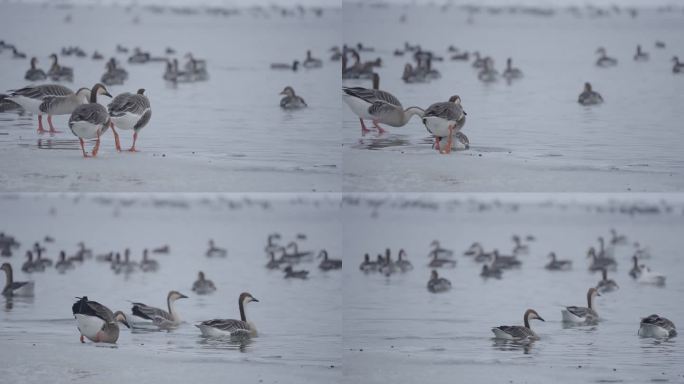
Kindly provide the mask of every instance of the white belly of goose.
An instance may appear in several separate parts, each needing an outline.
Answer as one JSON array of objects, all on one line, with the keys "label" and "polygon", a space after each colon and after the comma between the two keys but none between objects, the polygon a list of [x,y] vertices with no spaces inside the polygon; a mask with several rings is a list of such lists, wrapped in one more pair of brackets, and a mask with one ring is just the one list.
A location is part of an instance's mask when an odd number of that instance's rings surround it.
[{"label": "white belly of goose", "polygon": [[85,121],[76,121],[70,123],[70,127],[73,133],[78,137],[84,139],[92,139],[97,138],[99,134],[103,128],[103,125],[95,124]]},{"label": "white belly of goose", "polygon": [[368,111],[371,104],[364,100],[350,95],[343,95],[343,99],[345,102],[356,115],[363,119],[370,120],[374,119],[375,117],[371,115]]},{"label": "white belly of goose", "polygon": [[670,332],[666,329],[662,327],[652,324],[641,324],[641,325],[638,331],[638,336],[642,337],[659,338],[670,338]]},{"label": "white belly of goose", "polygon": [[139,120],[141,115],[134,114],[129,112],[125,112],[122,116],[111,116],[112,121],[116,127],[121,129],[128,130],[133,129]]},{"label": "white belly of goose", "polygon": [[91,340],[96,340],[98,332],[100,332],[105,323],[103,320],[98,317],[94,316],[90,316],[81,314],[75,314],[74,316],[77,322],[77,326],[81,334]]},{"label": "white belly of goose", "polygon": [[450,122],[447,120],[434,116],[426,116],[428,117],[423,117],[423,121],[425,125],[429,132],[438,137],[449,137],[449,126],[454,122]]},{"label": "white belly of goose", "polygon": [[495,334],[495,338],[509,340],[514,340],[515,338],[510,334],[498,328],[492,328],[493,333]]},{"label": "white belly of goose", "polygon": [[39,108],[43,101],[39,99],[34,99],[23,96],[15,96],[7,98],[18,104],[27,111],[36,114],[40,114],[41,112]]},{"label": "white belly of goose", "polygon": [[574,314],[566,309],[563,309],[562,311],[561,309],[563,322],[572,323],[584,323],[588,320],[587,319],[586,317],[581,317]]}]

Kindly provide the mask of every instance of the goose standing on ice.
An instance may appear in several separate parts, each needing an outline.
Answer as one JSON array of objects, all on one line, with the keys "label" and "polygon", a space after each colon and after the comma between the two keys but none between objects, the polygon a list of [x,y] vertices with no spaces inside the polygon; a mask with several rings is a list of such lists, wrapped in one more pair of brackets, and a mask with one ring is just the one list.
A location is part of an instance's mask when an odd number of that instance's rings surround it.
[{"label": "goose standing on ice", "polygon": [[656,314],[653,314],[647,317],[642,318],[638,332],[639,337],[666,338],[675,337],[677,334],[675,326],[672,321],[664,317],[662,317]]},{"label": "goose standing on ice", "polygon": [[280,95],[284,95],[280,102],[280,107],[287,110],[292,110],[304,108],[308,106],[302,97],[296,95],[294,89],[290,86],[286,86],[280,93]]},{"label": "goose standing on ice", "polygon": [[110,124],[110,118],[106,108],[97,102],[97,96],[100,95],[111,97],[104,85],[98,83],[94,85],[91,91],[89,103],[80,105],[74,110],[69,119],[69,126],[73,134],[79,138],[84,158],[89,157],[84,148],[84,139],[97,139],[96,144],[92,152],[93,157],[97,156],[100,143],[100,138],[106,131]]},{"label": "goose standing on ice", "polygon": [[1,97],[19,105],[27,111],[38,115],[38,133],[42,133],[47,132],[43,129],[42,118],[42,113],[40,110],[40,106],[45,98],[53,96],[64,96],[73,94],[72,90],[61,85],[53,84],[46,84],[48,85],[29,86],[16,90],[10,90],[8,95]]},{"label": "goose standing on ice", "polygon": [[207,320],[195,325],[201,332],[204,337],[252,337],[257,336],[257,331],[253,323],[247,320],[245,309],[246,304],[252,302],[260,302],[248,292],[244,292],[240,294],[238,301],[240,316],[240,320],[228,319],[219,319]]},{"label": "goose standing on ice", "polygon": [[181,320],[175,308],[175,301],[184,298],[188,297],[176,291],[170,291],[167,296],[167,305],[168,311],[163,310],[155,307],[148,306],[142,303],[134,302],[132,306],[132,325],[134,328],[141,325],[146,326],[153,325],[162,329],[168,329],[177,327],[180,324]]},{"label": "goose standing on ice", "polygon": [[429,292],[436,293],[445,292],[451,289],[452,284],[449,280],[445,278],[439,277],[436,270],[432,270],[430,279],[427,284],[427,288]]},{"label": "goose standing on ice", "polygon": [[425,111],[422,117],[422,122],[430,133],[436,137],[447,137],[447,143],[446,148],[441,148],[438,143],[436,149],[443,153],[450,153],[453,145],[453,141],[454,133],[459,131],[464,126],[466,119],[466,114],[461,105],[461,98],[457,95],[451,96],[448,102],[440,102],[430,105]]},{"label": "goose standing on ice", "polygon": [[592,287],[587,291],[587,297],[588,307],[569,306],[562,310],[561,309],[563,321],[567,323],[584,324],[595,324],[599,319],[598,315],[594,308],[594,297],[601,296],[597,290]]},{"label": "goose standing on ice", "polygon": [[13,279],[13,271],[10,263],[3,263],[0,269],[4,271],[6,279],[5,281],[5,285],[2,291],[2,294],[7,297],[18,296],[33,296],[34,290],[34,285],[35,285],[33,281],[25,282],[15,282]]},{"label": "goose standing on ice", "polygon": [[618,284],[613,280],[607,278],[607,271],[606,269],[602,269],[602,278],[599,282],[596,287],[598,291],[602,293],[609,292],[613,291],[619,288]]},{"label": "goose standing on ice", "polygon": [[401,103],[395,96],[388,92],[379,89],[379,83],[380,79],[378,73],[373,73],[373,88],[369,89],[361,87],[343,87],[343,100],[358,117],[361,124],[362,135],[371,131],[366,127],[364,120],[371,120],[374,126],[381,133],[386,131],[377,124],[381,123],[395,127],[400,127],[406,125],[413,115],[417,115],[422,116],[423,110],[417,107],[411,107],[404,109]]},{"label": "goose standing on ice", "polygon": [[52,115],[71,115],[78,106],[89,103],[91,94],[91,90],[87,88],[81,88],[74,94],[62,96],[51,96],[44,98],[39,107],[41,113],[49,115],[47,119],[50,133],[60,133],[54,127],[52,123]]},{"label": "goose standing on ice", "polygon": [[602,67],[611,67],[617,65],[617,59],[613,58],[607,56],[605,48],[601,47],[597,49],[596,53],[601,55],[600,56],[598,60],[597,58],[596,64],[597,66]]},{"label": "goose standing on ice", "polygon": [[555,252],[550,252],[548,256],[552,260],[544,267],[548,270],[568,270],[570,269],[572,265],[572,261],[568,260],[557,260]]},{"label": "goose standing on ice", "polygon": [[535,332],[531,330],[529,321],[536,319],[541,321],[545,321],[534,309],[528,309],[524,315],[524,326],[501,326],[492,328],[492,332],[495,334],[495,338],[508,340],[525,341],[537,340],[539,338]]},{"label": "goose standing on ice", "polygon": [[116,343],[119,336],[119,329],[118,322],[120,322],[130,329],[126,316],[120,310],[114,313],[107,307],[97,302],[88,300],[88,296],[84,296],[72,306],[72,312],[77,322],[77,328],[81,334],[80,339],[81,343],[85,343],[84,337],[94,342]]},{"label": "goose standing on ice", "polygon": [[326,271],[336,269],[342,269],[342,260],[338,259],[334,259],[328,258],[328,254],[326,250],[321,250],[318,256],[320,258],[322,257],[323,259],[319,265],[319,269]]},{"label": "goose standing on ice", "polygon": [[578,99],[578,103],[586,106],[599,104],[603,102],[602,96],[597,92],[593,91],[590,83],[586,81],[583,92],[579,95]]},{"label": "goose standing on ice", "polygon": [[47,77],[45,73],[42,69],[35,67],[38,61],[36,57],[33,57],[30,63],[31,67],[27,71],[24,78],[29,81],[38,81],[45,80]]},{"label": "goose standing on ice", "polygon": [[108,106],[108,110],[111,121],[110,125],[115,137],[115,143],[117,150],[121,150],[119,139],[115,127],[125,130],[134,130],[132,147],[127,151],[132,152],[137,152],[135,146],[139,131],[147,125],[151,117],[151,108],[149,100],[144,94],[145,89],[140,88],[135,95],[127,92],[117,95]]},{"label": "goose standing on ice", "polygon": [[206,279],[204,273],[200,270],[198,274],[198,278],[193,284],[192,291],[200,295],[208,294],[217,290],[214,284],[211,280]]}]

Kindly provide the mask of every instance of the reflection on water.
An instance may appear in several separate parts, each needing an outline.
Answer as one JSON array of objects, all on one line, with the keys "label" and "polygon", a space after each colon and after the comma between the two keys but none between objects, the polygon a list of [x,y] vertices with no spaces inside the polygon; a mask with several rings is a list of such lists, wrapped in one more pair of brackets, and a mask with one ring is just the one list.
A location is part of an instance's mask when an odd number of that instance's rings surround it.
[{"label": "reflection on water", "polygon": [[506,340],[497,338],[493,338],[493,343],[492,345],[495,350],[502,351],[522,351],[526,354],[529,354],[533,347],[535,342],[534,340],[522,340],[518,341],[510,340]]}]

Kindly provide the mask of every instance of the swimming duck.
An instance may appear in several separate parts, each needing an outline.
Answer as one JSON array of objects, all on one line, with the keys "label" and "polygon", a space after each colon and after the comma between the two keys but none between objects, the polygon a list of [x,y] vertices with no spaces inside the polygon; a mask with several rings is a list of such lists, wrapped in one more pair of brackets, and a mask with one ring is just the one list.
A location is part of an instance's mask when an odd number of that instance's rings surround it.
[{"label": "swimming duck", "polygon": [[48,77],[43,70],[36,67],[38,61],[36,57],[32,57],[30,64],[30,68],[27,71],[24,78],[29,81],[39,81],[44,80]]},{"label": "swimming duck", "polygon": [[4,271],[6,278],[5,285],[3,289],[2,294],[7,297],[18,296],[33,296],[34,290],[34,285],[35,285],[33,281],[25,282],[17,282],[13,281],[13,271],[10,263],[3,263],[0,269]]},{"label": "swimming duck", "polygon": [[442,148],[443,146],[436,148],[441,153],[450,153],[453,145],[453,141],[454,133],[459,131],[465,125],[467,113],[463,109],[461,105],[461,98],[457,95],[449,97],[449,101],[434,103],[427,108],[422,116],[422,121],[428,131],[435,137],[447,137],[447,143],[446,148]]},{"label": "swimming duck", "polygon": [[613,280],[607,278],[607,270],[603,268],[602,273],[602,280],[600,280],[596,287],[598,291],[602,293],[609,292],[613,291],[619,288],[618,284]]},{"label": "swimming duck", "polygon": [[202,295],[212,293],[217,290],[214,284],[211,280],[205,279],[205,275],[202,271],[198,271],[198,278],[193,284],[192,291],[198,293],[196,294]]},{"label": "swimming duck", "polygon": [[97,156],[100,143],[100,138],[106,131],[110,124],[110,118],[106,108],[97,102],[97,96],[102,95],[112,97],[102,83],[96,83],[91,90],[89,103],[77,106],[72,113],[69,120],[69,127],[74,135],[78,137],[84,158],[89,157],[84,148],[84,139],[97,139],[96,144],[92,152],[93,157]]},{"label": "swimming duck", "polygon": [[252,337],[257,336],[257,331],[253,323],[247,320],[245,309],[246,304],[252,302],[260,302],[248,292],[244,292],[240,294],[238,301],[240,316],[240,320],[226,319],[218,319],[203,321],[195,326],[200,329],[203,336],[208,337],[224,337],[228,336],[233,337]]},{"label": "swimming duck", "polygon": [[334,269],[342,269],[342,260],[338,259],[332,259],[328,258],[328,254],[326,250],[321,250],[318,256],[320,258],[322,257],[323,259],[319,265],[319,269],[326,271]]},{"label": "swimming duck", "polygon": [[525,341],[537,340],[539,338],[535,332],[531,330],[529,320],[537,319],[538,320],[545,321],[534,309],[528,309],[524,315],[524,326],[501,326],[492,328],[492,332],[495,334],[495,338],[508,340]]},{"label": "swimming duck", "polygon": [[88,296],[84,296],[77,301],[72,307],[72,312],[77,322],[77,328],[81,334],[80,341],[85,344],[84,337],[94,342],[116,343],[119,336],[119,331],[118,322],[120,322],[130,329],[126,316],[120,310],[114,313],[107,307],[97,302],[88,300]]},{"label": "swimming duck", "polygon": [[284,95],[280,102],[280,107],[287,110],[294,110],[304,108],[308,106],[304,100],[304,99],[297,95],[295,93],[294,89],[290,86],[286,86],[280,93],[280,95]]},{"label": "swimming duck", "polygon": [[600,56],[598,60],[597,58],[596,64],[597,66],[604,67],[611,67],[617,65],[617,60],[613,58],[607,56],[605,48],[601,47],[597,49],[596,53],[601,55]]},{"label": "swimming duck", "polygon": [[170,291],[167,296],[167,311],[138,302],[134,302],[132,306],[132,325],[134,328],[140,326],[153,325],[162,329],[168,329],[177,327],[180,324],[181,320],[175,308],[175,301],[184,298],[188,297],[176,291]]},{"label": "swimming duck", "polygon": [[568,260],[557,260],[555,252],[550,252],[548,256],[552,259],[545,267],[546,269],[551,270],[567,270],[571,269],[572,261]]},{"label": "swimming duck", "polygon": [[125,130],[134,130],[133,143],[128,152],[137,152],[135,146],[139,132],[143,128],[147,125],[151,118],[151,106],[148,98],[144,95],[145,89],[141,88],[134,94],[126,92],[118,95],[114,97],[107,107],[111,122],[110,125],[115,136],[115,143],[117,150],[121,150],[119,139],[115,127]]},{"label": "swimming duck", "polygon": [[212,238],[209,241],[209,248],[206,252],[205,255],[208,257],[226,257],[227,255],[227,250],[223,248],[216,247]]},{"label": "swimming duck", "polygon": [[445,292],[451,289],[451,283],[448,279],[439,277],[436,270],[432,270],[430,279],[427,284],[427,288],[429,292],[436,293]]},{"label": "swimming duck", "polygon": [[569,306],[562,310],[561,309],[563,321],[567,323],[579,323],[590,324],[596,323],[599,319],[598,315],[593,306],[595,296],[601,296],[597,289],[592,287],[587,291],[587,297],[588,307]]},{"label": "swimming duck", "polygon": [[672,321],[669,320],[656,314],[653,314],[647,317],[642,318],[638,332],[639,337],[666,338],[675,337],[677,334],[675,326]]}]

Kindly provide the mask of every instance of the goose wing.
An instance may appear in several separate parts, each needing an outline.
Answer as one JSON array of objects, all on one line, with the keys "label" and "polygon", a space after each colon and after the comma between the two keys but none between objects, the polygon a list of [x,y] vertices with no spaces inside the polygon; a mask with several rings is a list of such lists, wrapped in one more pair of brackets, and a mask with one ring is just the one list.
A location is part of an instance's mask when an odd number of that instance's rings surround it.
[{"label": "goose wing", "polygon": [[423,117],[437,117],[442,118],[446,120],[452,121],[456,121],[460,120],[463,116],[463,112],[462,108],[458,105],[454,103],[450,102],[441,102],[430,105],[425,111]]},{"label": "goose wing", "polygon": [[83,297],[77,302],[72,306],[72,314],[81,314],[91,316],[95,316],[99,318],[108,323],[114,322],[114,316],[111,310],[105,306],[95,301],[89,301],[87,297]]},{"label": "goose wing", "polygon": [[359,98],[369,103],[382,102],[401,108],[402,104],[395,96],[388,92],[379,90],[363,88],[364,87],[343,87],[343,91],[348,95]]},{"label": "goose wing", "polygon": [[249,332],[250,328],[247,322],[231,319],[215,319],[211,320],[203,321],[201,325],[212,327],[232,334],[239,332]]},{"label": "goose wing", "polygon": [[117,95],[108,106],[109,115],[116,117],[124,115],[126,113],[130,113],[140,115],[150,108],[149,100],[143,95],[125,93]]},{"label": "goose wing", "polygon": [[498,329],[510,335],[515,338],[519,338],[522,339],[531,336],[531,331],[527,328],[523,326],[499,326]]},{"label": "goose wing", "polygon": [[16,90],[12,90],[11,96],[22,96],[33,99],[42,99],[48,96],[64,96],[68,95],[73,94],[72,90],[64,86],[56,84],[47,84],[49,85],[29,86]]},{"label": "goose wing", "polygon": [[590,314],[590,309],[585,307],[569,306],[570,307],[566,307],[566,310],[574,315],[578,317],[583,318]]},{"label": "goose wing", "polygon": [[69,122],[70,123],[77,121],[86,121],[93,124],[104,124],[109,119],[109,115],[104,107],[99,104],[91,103],[82,105],[76,108],[70,117]]},{"label": "goose wing", "polygon": [[171,320],[171,315],[167,311],[154,307],[148,306],[142,303],[133,303],[132,310],[133,315],[140,317],[144,319],[150,320],[156,323],[160,322],[164,320]]}]

